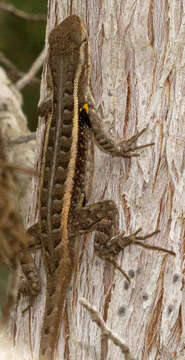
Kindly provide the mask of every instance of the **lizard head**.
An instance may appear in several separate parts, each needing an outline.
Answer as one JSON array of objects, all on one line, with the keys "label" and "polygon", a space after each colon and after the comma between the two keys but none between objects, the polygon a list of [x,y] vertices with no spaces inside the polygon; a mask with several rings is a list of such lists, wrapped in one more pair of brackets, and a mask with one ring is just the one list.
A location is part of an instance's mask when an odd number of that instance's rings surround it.
[{"label": "lizard head", "polygon": [[75,51],[78,51],[83,42],[87,42],[88,36],[84,25],[79,17],[75,15],[73,15],[68,17],[62,22],[52,30],[49,36],[49,41],[50,51],[51,51],[53,55],[57,56],[68,54]]}]

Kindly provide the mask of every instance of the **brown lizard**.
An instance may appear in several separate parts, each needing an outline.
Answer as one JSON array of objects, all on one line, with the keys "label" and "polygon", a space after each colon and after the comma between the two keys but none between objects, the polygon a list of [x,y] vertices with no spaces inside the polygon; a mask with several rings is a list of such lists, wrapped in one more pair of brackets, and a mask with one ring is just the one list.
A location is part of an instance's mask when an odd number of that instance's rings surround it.
[{"label": "brown lizard", "polygon": [[[101,258],[111,262],[128,277],[116,263],[115,259],[119,252],[130,244],[134,244],[175,254],[171,251],[139,242],[151,236],[158,231],[144,236],[138,236],[140,229],[128,236],[117,235],[118,227],[118,211],[116,205],[112,200],[100,201],[91,205],[87,205],[91,189],[91,183],[93,172],[93,138],[101,150],[113,156],[126,158],[139,155],[134,151],[152,145],[148,144],[141,146],[133,145],[146,129],[138,133],[128,140],[117,144],[105,133],[102,120],[96,109],[90,89],[90,58],[87,31],[79,17],[74,15],[67,18],[52,30],[49,36],[49,65],[52,77],[53,89],[52,109],[46,125],[41,168],[39,198],[38,204],[39,212],[39,232],[46,273],[47,286],[45,311],[41,333],[39,360],[53,360],[59,334],[67,288],[70,283],[74,267],[75,249],[77,240],[81,234],[96,231],[95,240],[95,252]],[[43,107],[50,109],[51,102]]]}]

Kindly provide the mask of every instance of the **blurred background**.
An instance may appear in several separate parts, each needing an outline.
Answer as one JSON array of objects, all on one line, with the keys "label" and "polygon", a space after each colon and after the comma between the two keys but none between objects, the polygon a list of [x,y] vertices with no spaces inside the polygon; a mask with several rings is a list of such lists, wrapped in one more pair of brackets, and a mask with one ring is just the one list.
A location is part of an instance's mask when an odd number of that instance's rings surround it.
[{"label": "blurred background", "polygon": [[[29,0],[25,1],[19,0],[14,0],[10,1],[4,0],[0,0],[0,34],[1,32],[0,41],[0,65],[6,70],[9,77],[14,83],[18,81],[21,76],[20,72],[27,73],[32,64],[43,50],[44,44],[46,22],[47,0]],[[35,76],[34,81],[28,83],[21,91],[23,98],[23,110],[27,117],[30,130],[35,130],[37,126],[37,115],[36,111],[39,98],[40,84],[40,80],[42,69]],[[5,59],[13,64],[17,68],[14,69],[7,65]],[[41,15],[38,19],[33,18],[28,15]]]}]

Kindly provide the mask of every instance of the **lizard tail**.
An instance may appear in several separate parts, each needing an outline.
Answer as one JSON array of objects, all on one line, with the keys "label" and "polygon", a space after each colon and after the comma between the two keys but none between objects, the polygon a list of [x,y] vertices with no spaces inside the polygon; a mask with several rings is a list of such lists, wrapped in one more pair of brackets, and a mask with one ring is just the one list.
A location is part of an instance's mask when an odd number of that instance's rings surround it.
[{"label": "lizard tail", "polygon": [[44,317],[42,330],[40,347],[39,360],[54,360],[54,356],[57,345],[58,339],[60,332],[61,323],[63,315],[61,314],[63,313],[67,290],[71,280],[72,274],[72,261],[70,261],[70,257],[66,258],[65,258],[64,254],[61,258],[61,260],[56,276],[47,276],[47,291]]}]

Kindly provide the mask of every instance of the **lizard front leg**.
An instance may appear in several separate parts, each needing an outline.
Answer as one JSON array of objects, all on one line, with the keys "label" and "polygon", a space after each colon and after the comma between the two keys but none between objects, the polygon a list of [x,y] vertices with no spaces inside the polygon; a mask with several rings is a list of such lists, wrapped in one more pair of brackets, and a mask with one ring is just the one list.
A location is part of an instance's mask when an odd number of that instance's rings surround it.
[{"label": "lizard front leg", "polygon": [[136,146],[135,144],[138,138],[142,136],[147,129],[147,127],[138,132],[128,140],[123,140],[116,144],[114,140],[107,135],[104,128],[100,114],[96,108],[94,100],[92,94],[88,94],[88,106],[86,106],[91,125],[92,131],[94,134],[95,141],[98,147],[103,151],[115,157],[123,157],[125,158],[136,157],[140,155],[135,151],[154,145],[154,143],[150,143],[139,146]]},{"label": "lizard front leg", "polygon": [[96,231],[94,242],[94,246],[96,254],[102,259],[112,263],[127,279],[129,281],[130,281],[128,276],[119,266],[116,262],[116,258],[120,251],[127,247],[129,245],[136,245],[141,246],[147,249],[162,251],[171,255],[176,255],[173,251],[168,250],[164,248],[143,243],[143,241],[160,232],[157,230],[148,234],[144,236],[139,236],[140,229],[133,233],[125,237],[125,232],[118,234],[118,210],[116,204],[112,201],[107,200],[105,201],[101,201],[91,205],[86,206],[80,209],[75,209],[73,216],[72,230],[73,234],[79,234],[91,232]]}]

